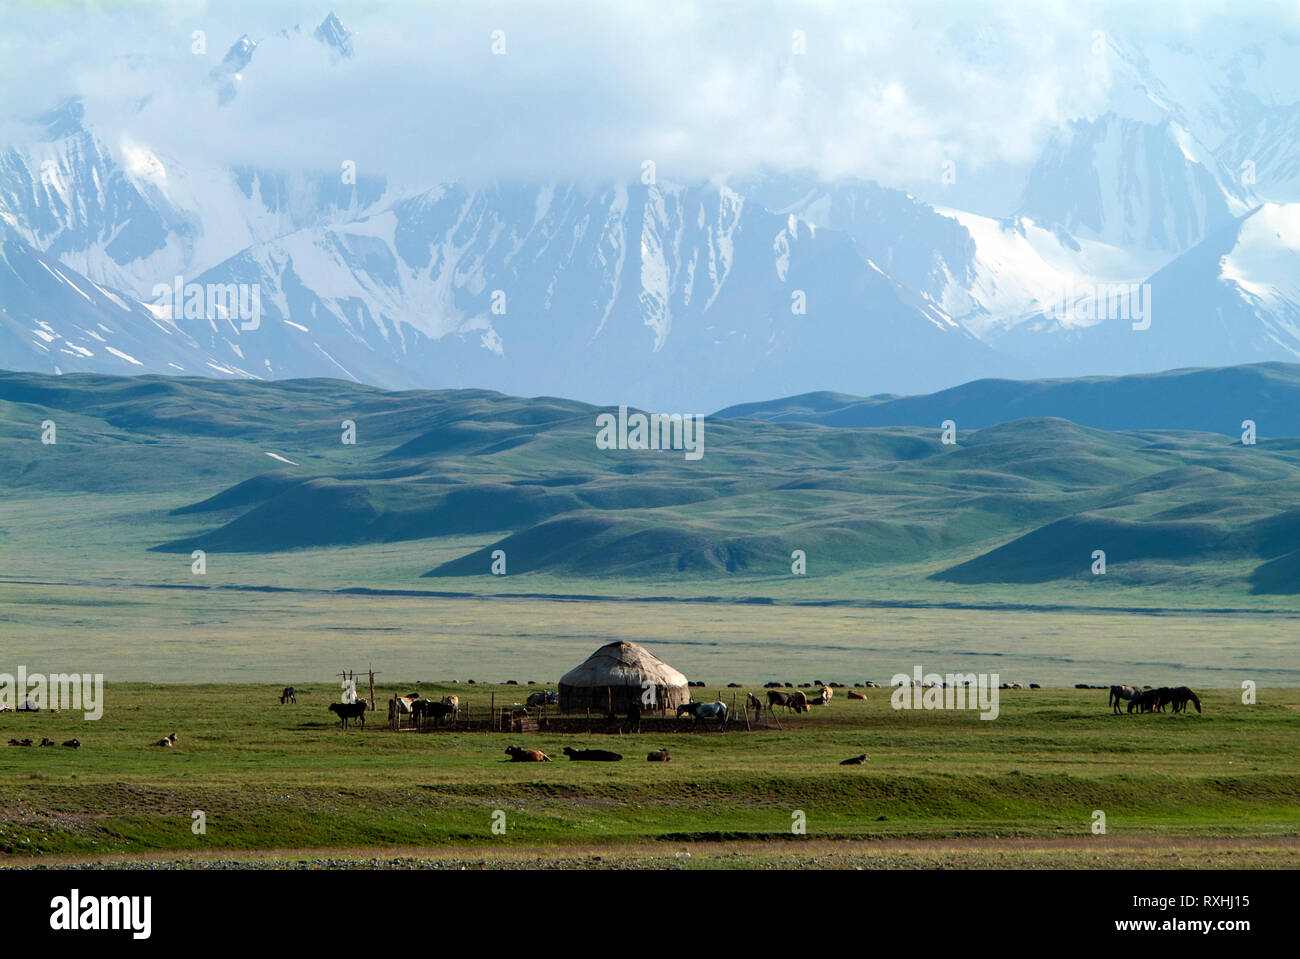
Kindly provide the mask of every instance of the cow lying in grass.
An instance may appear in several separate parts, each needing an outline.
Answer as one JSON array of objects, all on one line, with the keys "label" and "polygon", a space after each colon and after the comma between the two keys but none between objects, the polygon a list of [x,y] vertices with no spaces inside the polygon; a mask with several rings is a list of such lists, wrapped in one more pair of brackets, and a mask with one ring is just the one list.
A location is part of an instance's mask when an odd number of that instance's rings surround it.
[{"label": "cow lying in grass", "polygon": [[670,762],[671,758],[668,747],[665,747],[647,754],[647,760],[651,762]]},{"label": "cow lying in grass", "polygon": [[861,765],[867,762],[868,758],[866,754],[861,754],[861,755],[844,760],[840,762],[840,765]]},{"label": "cow lying in grass", "polygon": [[577,750],[571,747],[565,746],[563,752],[573,761],[617,762],[622,760],[622,755],[614,752],[596,749]]},{"label": "cow lying in grass", "polygon": [[539,750],[529,749],[523,749],[519,747],[511,745],[505,749],[505,753],[511,757],[510,762],[547,762],[551,761],[549,756]]},{"label": "cow lying in grass", "polygon": [[350,719],[359,719],[363,730],[365,725],[365,716],[368,706],[366,699],[359,699],[353,703],[333,703],[327,708],[340,717],[342,728],[346,729]]},{"label": "cow lying in grass", "polygon": [[177,736],[174,732],[152,744],[153,745],[161,747],[171,747],[175,746],[177,740]]}]

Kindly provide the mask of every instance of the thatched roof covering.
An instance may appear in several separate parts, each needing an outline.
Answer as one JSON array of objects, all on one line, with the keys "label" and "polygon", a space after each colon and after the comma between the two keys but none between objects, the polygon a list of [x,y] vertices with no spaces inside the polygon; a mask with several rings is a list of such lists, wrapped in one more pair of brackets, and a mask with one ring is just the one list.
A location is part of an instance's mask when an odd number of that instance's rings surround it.
[{"label": "thatched roof covering", "polygon": [[642,646],[629,642],[614,642],[599,648],[583,663],[563,676],[559,682],[560,705],[562,710],[589,708],[596,709],[611,708],[623,712],[634,698],[639,702],[647,681],[655,685],[657,704],[671,708],[689,700],[688,680],[684,675],[652,654]]}]

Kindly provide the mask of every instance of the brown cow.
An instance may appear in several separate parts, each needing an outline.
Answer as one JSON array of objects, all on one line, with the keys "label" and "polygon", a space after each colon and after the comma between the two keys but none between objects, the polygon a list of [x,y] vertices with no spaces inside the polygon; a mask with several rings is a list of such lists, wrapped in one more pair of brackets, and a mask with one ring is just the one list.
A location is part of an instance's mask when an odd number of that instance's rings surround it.
[{"label": "brown cow", "polygon": [[551,761],[549,756],[539,750],[531,749],[523,749],[519,747],[511,745],[505,749],[505,753],[511,757],[511,762],[547,762]]},{"label": "brown cow", "polygon": [[866,700],[867,698],[864,694],[853,691],[849,691],[847,694],[847,698],[851,700]]},{"label": "brown cow", "polygon": [[665,747],[647,754],[647,760],[651,762],[670,762],[671,758],[668,747]]},{"label": "brown cow", "polygon": [[773,690],[769,690],[767,694],[769,711],[774,711],[775,705],[780,705],[798,712],[808,712],[808,705],[806,695],[801,691],[796,690],[788,692]]}]

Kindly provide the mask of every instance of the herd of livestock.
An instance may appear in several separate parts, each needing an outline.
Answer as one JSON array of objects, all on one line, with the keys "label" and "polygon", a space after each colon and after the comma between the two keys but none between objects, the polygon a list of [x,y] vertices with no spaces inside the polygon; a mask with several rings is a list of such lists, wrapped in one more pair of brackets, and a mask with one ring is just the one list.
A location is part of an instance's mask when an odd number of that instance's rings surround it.
[{"label": "herd of livestock", "polygon": [[[1195,692],[1186,686],[1145,688],[1134,685],[1114,685],[1109,687],[1108,704],[1117,715],[1126,702],[1128,713],[1164,712],[1167,706],[1173,713],[1185,712],[1190,703],[1199,714],[1202,710],[1201,701]],[[751,692],[746,692],[746,708],[754,712],[756,718],[765,711],[772,712],[778,707],[797,713],[808,713],[811,707],[829,704],[835,693],[830,684],[821,685],[818,696],[810,697],[800,689],[771,688],[779,684],[767,684],[765,701]],[[427,699],[414,693],[394,698],[393,708],[416,719],[432,719],[436,726],[443,718],[456,719],[459,708],[459,697],[451,694],[439,700]],[[697,728],[702,722],[716,720],[720,730],[726,730],[730,708],[722,701],[692,702],[676,706],[676,717],[690,716]],[[366,712],[371,708],[364,698],[350,703],[333,703],[328,708],[339,716],[343,729],[355,718],[364,728]],[[533,707],[558,704],[558,693],[538,690],[527,697],[526,706]],[[287,686],[280,697],[281,703],[296,702],[296,689]],[[851,700],[866,700],[865,694],[850,689],[846,697]],[[1027,687],[1022,684],[1011,684],[1007,688],[1036,688],[1037,684]]]},{"label": "herd of livestock", "polygon": [[1113,706],[1113,713],[1117,714],[1121,713],[1121,704],[1126,701],[1128,713],[1164,712],[1166,706],[1170,706],[1172,713],[1185,712],[1190,701],[1198,713],[1202,712],[1201,702],[1196,693],[1186,686],[1174,687],[1143,688],[1130,685],[1112,685],[1109,692],[1108,705]]}]

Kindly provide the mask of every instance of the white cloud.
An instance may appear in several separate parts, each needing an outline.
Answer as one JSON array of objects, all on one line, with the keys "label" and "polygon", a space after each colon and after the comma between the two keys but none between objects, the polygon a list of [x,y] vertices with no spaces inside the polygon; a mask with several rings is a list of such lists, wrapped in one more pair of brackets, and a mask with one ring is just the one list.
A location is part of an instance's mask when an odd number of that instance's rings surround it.
[{"label": "white cloud", "polygon": [[[356,33],[354,60],[336,59],[310,35],[330,7],[322,3],[131,4],[82,11],[18,9],[0,45],[0,74],[11,112],[51,105],[66,94],[84,97],[90,122],[162,157],[200,156],[231,163],[337,170],[343,159],[403,183],[462,178],[631,178],[651,158],[664,178],[687,179],[748,173],[759,167],[815,170],[829,177],[854,175],[902,185],[936,173],[946,159],[967,171],[1028,163],[1063,123],[1105,109],[1115,66],[1092,49],[1095,29],[1162,32],[1176,39],[1207,32],[1220,7],[1179,5],[1178,21],[1134,5],[846,3],[773,4],[640,2],[336,4],[340,19]],[[231,103],[221,107],[207,75],[242,32],[260,43]],[[207,55],[190,53],[192,30],[206,30]],[[493,30],[505,30],[507,54],[491,54]],[[20,137],[11,114],[0,131],[8,142]],[[796,29],[806,37],[807,54],[791,52]]]}]

